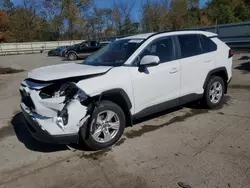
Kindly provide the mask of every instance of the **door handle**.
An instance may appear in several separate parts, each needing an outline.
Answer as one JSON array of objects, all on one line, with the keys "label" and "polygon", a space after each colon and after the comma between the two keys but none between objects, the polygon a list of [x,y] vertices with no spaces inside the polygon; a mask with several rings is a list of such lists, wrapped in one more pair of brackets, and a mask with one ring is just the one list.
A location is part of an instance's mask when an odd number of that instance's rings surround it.
[{"label": "door handle", "polygon": [[179,71],[178,68],[172,68],[170,72],[168,72],[172,74],[178,72]]},{"label": "door handle", "polygon": [[204,63],[208,63],[212,62],[212,60],[205,60]]}]

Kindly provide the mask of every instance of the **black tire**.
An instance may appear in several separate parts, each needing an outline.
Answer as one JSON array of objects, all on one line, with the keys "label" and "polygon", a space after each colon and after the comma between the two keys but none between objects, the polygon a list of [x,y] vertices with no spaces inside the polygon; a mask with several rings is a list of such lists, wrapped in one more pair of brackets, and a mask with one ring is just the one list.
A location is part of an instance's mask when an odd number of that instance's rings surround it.
[{"label": "black tire", "polygon": [[68,55],[69,60],[73,61],[77,59],[77,57],[76,53],[72,52],[71,51]]},{"label": "black tire", "polygon": [[93,150],[97,150],[109,147],[113,145],[119,140],[123,133],[125,128],[126,122],[125,116],[123,110],[116,104],[110,101],[101,101],[99,106],[98,113],[96,108],[94,111],[92,117],[97,117],[98,114],[104,111],[111,111],[117,114],[120,124],[119,128],[115,136],[110,141],[102,143],[99,142],[94,139],[91,132],[91,128],[93,120],[89,120],[85,126],[84,124],[80,131],[80,135],[81,139],[84,143],[84,145]]},{"label": "black tire", "polygon": [[[222,78],[218,76],[211,76],[206,86],[204,93],[203,101],[206,106],[207,107],[211,109],[213,109],[221,106],[221,104],[222,104],[225,91],[225,84]],[[212,102],[212,100],[210,94],[210,90],[213,85],[214,84],[217,83],[221,84],[222,88],[222,91],[221,96],[218,100],[217,102]]]}]

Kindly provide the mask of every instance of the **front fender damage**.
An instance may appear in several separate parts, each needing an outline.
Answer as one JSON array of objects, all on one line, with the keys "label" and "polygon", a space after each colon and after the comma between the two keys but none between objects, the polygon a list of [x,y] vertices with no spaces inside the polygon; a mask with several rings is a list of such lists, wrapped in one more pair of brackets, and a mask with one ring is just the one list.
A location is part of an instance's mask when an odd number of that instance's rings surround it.
[{"label": "front fender damage", "polygon": [[89,112],[88,107],[82,105],[79,100],[72,100],[67,106],[65,105],[63,109],[60,111],[59,111],[57,116],[55,118],[54,116],[54,121],[58,127],[59,126],[62,130],[63,131],[69,133],[77,133],[81,127],[90,116]]},{"label": "front fender damage", "polygon": [[[91,97],[87,95],[84,91],[79,88],[73,83],[66,83],[61,86],[58,92],[57,96],[50,98],[37,100],[33,100],[34,106],[39,108],[39,104],[43,106],[43,112],[47,107],[48,111],[53,111],[56,113],[37,113],[39,110],[33,111],[22,102],[21,103],[21,107],[25,112],[31,116],[34,121],[38,123],[42,130],[47,131],[50,135],[55,136],[60,136],[74,134],[78,134],[81,127],[87,123],[84,122],[87,122],[91,116],[93,111],[96,106],[95,102],[93,101]],[[32,95],[30,95],[32,100]]]},{"label": "front fender damage", "polygon": [[[54,122],[65,132],[69,132],[78,133],[80,128],[82,127],[91,115],[93,111],[94,102],[92,100],[83,90],[78,87],[75,83],[69,82],[70,83],[63,84],[60,89],[58,94],[64,96],[64,102],[63,100],[64,105],[62,109],[58,112],[57,117],[54,118]],[[84,103],[86,100],[91,101],[93,102]]]}]

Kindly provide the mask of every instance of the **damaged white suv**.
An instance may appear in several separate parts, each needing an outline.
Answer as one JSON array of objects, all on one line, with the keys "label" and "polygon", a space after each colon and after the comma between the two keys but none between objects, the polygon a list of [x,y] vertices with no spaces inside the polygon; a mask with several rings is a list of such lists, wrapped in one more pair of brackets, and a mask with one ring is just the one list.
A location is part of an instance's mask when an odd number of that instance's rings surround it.
[{"label": "damaged white suv", "polygon": [[28,78],[22,81],[20,88],[21,98],[21,107],[27,127],[35,138],[44,142],[65,144],[78,143],[81,139],[89,148],[98,149],[108,147],[117,142],[122,135],[126,126],[131,126],[134,119],[195,100],[202,99],[211,108],[218,106],[227,90],[227,85],[231,78],[232,60],[233,51],[225,44],[218,39],[216,34],[208,32],[188,30],[190,31],[181,31],[141,34],[117,40],[103,48],[80,64],[64,64],[39,68],[29,72]]}]

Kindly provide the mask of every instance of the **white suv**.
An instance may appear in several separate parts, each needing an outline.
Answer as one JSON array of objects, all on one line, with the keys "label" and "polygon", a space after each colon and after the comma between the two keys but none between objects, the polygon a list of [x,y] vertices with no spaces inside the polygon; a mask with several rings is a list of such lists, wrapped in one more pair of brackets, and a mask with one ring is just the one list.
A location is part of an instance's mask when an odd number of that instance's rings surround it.
[{"label": "white suv", "polygon": [[64,144],[77,143],[81,140],[89,147],[93,149],[99,149],[111,146],[119,140],[126,126],[131,126],[134,119],[195,100],[202,99],[209,108],[214,108],[220,104],[224,95],[227,91],[227,86],[232,76],[232,61],[233,51],[224,43],[218,39],[216,34],[208,32],[188,30],[190,31],[181,31],[141,34],[117,40],[103,48],[80,64],[64,64],[39,68],[29,72],[28,77],[20,85],[21,101],[21,108],[25,118],[27,127],[35,138],[44,142],[50,142]]}]

